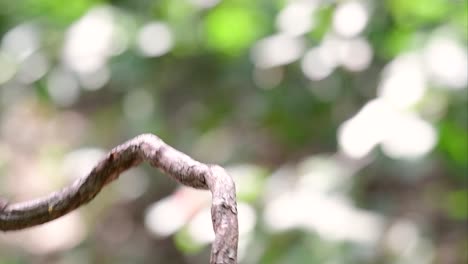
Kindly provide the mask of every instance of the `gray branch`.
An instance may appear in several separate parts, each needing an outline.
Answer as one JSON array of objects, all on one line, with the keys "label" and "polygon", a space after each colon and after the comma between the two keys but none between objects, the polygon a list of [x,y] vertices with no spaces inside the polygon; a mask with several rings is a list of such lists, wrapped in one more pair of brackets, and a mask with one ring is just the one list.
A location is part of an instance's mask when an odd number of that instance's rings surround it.
[{"label": "gray branch", "polygon": [[100,191],[106,185],[116,179],[124,171],[139,164],[143,161],[147,161],[152,165],[184,185],[200,189],[209,189],[212,194],[212,205],[211,210],[213,227],[215,234],[215,240],[212,246],[210,264],[216,264],[220,263],[227,264],[237,264],[238,226],[235,185],[232,179],[221,166],[209,165],[198,162],[169,146],[156,136],[151,134],[144,134],[130,140],[125,143],[114,148],[92,170],[87,176],[78,179],[69,186],[64,188],[45,197],[25,202],[8,204],[5,200],[0,199],[0,231],[18,230],[48,222],[62,216],[91,201]]}]

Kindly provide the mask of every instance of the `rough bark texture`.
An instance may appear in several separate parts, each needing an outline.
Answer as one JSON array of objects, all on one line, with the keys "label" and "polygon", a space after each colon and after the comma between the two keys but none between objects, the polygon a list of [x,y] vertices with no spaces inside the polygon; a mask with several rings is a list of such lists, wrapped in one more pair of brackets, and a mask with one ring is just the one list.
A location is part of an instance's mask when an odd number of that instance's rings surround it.
[{"label": "rough bark texture", "polygon": [[144,134],[112,149],[103,160],[101,160],[87,176],[78,179],[69,186],[45,197],[30,201],[10,204],[0,198],[0,231],[18,230],[48,222],[62,216],[91,201],[105,185],[118,178],[120,173],[146,160],[151,164],[184,185],[200,189],[209,189],[212,194],[212,206],[211,210],[213,226],[215,234],[215,240],[212,246],[210,264],[232,264],[237,263],[238,227],[235,183],[222,167],[215,165],[209,165],[201,163],[178,151],[166,144],[156,136],[151,134]]}]

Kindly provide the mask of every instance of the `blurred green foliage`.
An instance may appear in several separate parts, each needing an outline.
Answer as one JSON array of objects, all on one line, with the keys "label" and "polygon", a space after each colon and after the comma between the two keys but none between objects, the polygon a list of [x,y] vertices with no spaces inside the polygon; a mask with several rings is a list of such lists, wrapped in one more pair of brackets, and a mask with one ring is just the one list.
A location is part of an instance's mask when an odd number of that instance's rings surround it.
[{"label": "blurred green foliage", "polygon": [[[133,136],[143,133],[155,133],[171,145],[200,160],[226,165],[251,164],[239,170],[239,202],[247,204],[255,211],[254,226],[248,233],[241,263],[466,263],[468,207],[468,118],[466,69],[448,62],[449,78],[437,78],[437,71],[425,73],[423,99],[404,109],[434,127],[436,135],[435,148],[416,159],[391,157],[378,143],[367,156],[355,159],[344,156],[339,136],[345,122],[353,117],[371,101],[382,96],[380,90],[389,74],[389,65],[408,54],[421,56],[423,69],[431,68],[429,45],[435,37],[449,38],[466,49],[468,37],[468,1],[448,0],[404,0],[364,1],[367,16],[364,28],[357,35],[340,37],[340,41],[361,40],[370,47],[371,60],[362,70],[348,66],[362,57],[362,49],[333,48],[333,59],[323,62],[334,66],[322,79],[310,79],[304,69],[308,52],[324,45],[330,36],[339,34],[335,17],[338,9],[349,1],[312,1],[311,27],[304,32],[294,32],[303,20],[280,24],[280,17],[294,1],[271,1],[159,0],[70,1],[26,0],[24,1],[0,1],[0,192],[16,197],[31,197],[39,194],[24,195],[25,190],[17,190],[8,175],[16,177],[27,169],[56,175],[49,178],[35,178],[33,183],[52,182],[46,187],[38,187],[41,192],[67,184],[57,175],[60,162],[68,152],[87,147],[110,148]],[[86,236],[71,248],[37,252],[17,241],[29,238],[0,239],[0,264],[43,263],[206,263],[209,248],[191,237],[187,227],[183,227],[170,238],[152,237],[144,226],[144,215],[151,204],[171,194],[176,185],[158,175],[149,177],[145,193],[129,201],[121,198],[115,188],[97,197],[84,212]],[[353,218],[343,219],[351,227],[343,237],[335,236],[334,230],[321,230],[318,221],[312,228],[299,221],[284,230],[276,230],[265,223],[273,200],[284,195],[288,197],[302,192],[296,189],[308,183],[310,173],[322,180],[310,184],[324,188],[326,195],[337,195],[360,214],[363,210],[381,220],[384,226],[375,243],[359,243],[342,238],[363,223],[353,223]],[[86,16],[102,7],[110,11],[114,28],[108,43],[99,42],[109,24],[93,17],[93,25],[82,33],[101,30],[72,49],[88,48],[95,51],[75,57],[79,64],[95,58],[103,59],[103,73],[94,75],[105,80],[101,85],[88,85],[96,80],[67,64],[65,47],[73,28]],[[34,25],[40,35],[37,46],[26,55],[16,56],[14,52],[29,41],[20,37],[18,43],[8,47],[6,39],[21,25]],[[302,172],[300,163],[319,154],[337,161],[335,179],[323,170]],[[257,62],[264,58],[255,53],[268,38],[278,34],[300,44],[266,49],[266,67]],[[26,67],[30,54],[42,54],[46,59],[45,73],[32,81],[23,81],[42,64]],[[64,84],[62,89],[54,90],[53,73],[57,70],[64,72],[54,83]],[[163,23],[150,28],[146,41],[141,30],[152,22]],[[409,83],[400,100],[410,97],[413,83]],[[148,55],[143,48],[146,43],[160,55]],[[352,26],[361,18],[354,12],[347,24]],[[318,216],[333,213],[334,208],[313,213]],[[298,211],[306,213],[312,210],[305,205]],[[145,172],[149,175],[156,173],[145,166]],[[297,204],[286,206],[284,215]],[[327,181],[343,182],[338,187]],[[306,194],[319,192],[312,187]],[[157,46],[165,41],[169,48]],[[32,181],[20,180],[27,186]],[[163,34],[167,28],[170,38]],[[123,233],[122,238],[111,236]]]}]

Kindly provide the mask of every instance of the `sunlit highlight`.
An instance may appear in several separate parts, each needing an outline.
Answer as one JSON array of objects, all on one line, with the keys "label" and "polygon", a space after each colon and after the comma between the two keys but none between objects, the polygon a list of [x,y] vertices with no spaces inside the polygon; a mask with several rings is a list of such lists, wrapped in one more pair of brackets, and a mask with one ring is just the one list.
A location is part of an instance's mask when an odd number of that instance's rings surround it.
[{"label": "sunlit highlight", "polygon": [[303,72],[309,79],[314,80],[321,80],[325,78],[332,73],[336,65],[333,60],[331,60],[326,51],[323,47],[316,47],[318,48],[313,48],[306,52],[302,60],[301,67]]},{"label": "sunlit highlight", "polygon": [[369,16],[368,12],[365,6],[361,2],[355,1],[344,1],[337,7],[333,16],[333,27],[335,32],[345,37],[353,37],[357,35],[362,32],[368,22]]},{"label": "sunlit highlight", "polygon": [[402,109],[410,107],[419,102],[425,94],[427,87],[426,75],[425,75],[421,59],[419,55],[410,53],[399,56],[390,63],[384,70],[382,80],[378,88],[378,96],[398,108]]},{"label": "sunlit highlight", "polygon": [[389,104],[382,100],[377,99],[369,102],[352,118],[342,124],[338,132],[338,142],[343,151],[348,155],[354,158],[361,158],[369,154],[372,149],[383,140],[394,122],[397,114],[393,108]]},{"label": "sunlit highlight", "polygon": [[34,82],[42,78],[47,72],[49,68],[49,62],[47,57],[43,53],[37,52],[27,57],[21,64],[18,73],[18,79],[25,84],[29,84]]},{"label": "sunlit highlight", "polygon": [[38,28],[33,24],[22,24],[12,29],[5,34],[2,39],[1,45],[1,49],[8,54],[17,61],[21,61],[34,52],[40,47],[40,34]]},{"label": "sunlit highlight", "polygon": [[424,156],[432,150],[437,142],[437,133],[434,127],[428,122],[414,115],[406,114],[408,115],[400,115],[398,119],[395,120],[396,123],[391,126],[388,135],[382,142],[382,150],[389,156],[395,158],[401,158],[412,159]]},{"label": "sunlit highlight", "polygon": [[116,37],[116,27],[114,23],[114,18],[111,8],[101,7],[89,11],[86,15],[71,26],[67,32],[63,52],[63,57],[66,64],[75,71],[80,72],[93,72],[103,67],[107,60],[113,53],[115,46],[120,46],[121,39]]},{"label": "sunlit highlight", "polygon": [[68,71],[62,68],[57,68],[50,72],[47,79],[47,89],[51,98],[57,105],[62,106],[69,106],[76,102],[78,98],[80,93],[80,89],[77,81],[74,75]]},{"label": "sunlit highlight", "polygon": [[155,235],[160,236],[167,236],[174,233],[178,230],[185,224],[187,220],[187,216],[183,209],[179,207],[180,205],[176,203],[172,197],[168,197],[159,201],[148,208],[145,217],[145,225],[148,230]]},{"label": "sunlit highlight", "polygon": [[105,66],[104,66],[92,72],[82,72],[78,73],[78,78],[81,85],[84,89],[93,91],[97,90],[101,88],[106,84],[107,84],[110,79],[111,75],[109,68]]},{"label": "sunlit highlight", "polygon": [[345,68],[350,71],[361,71],[367,69],[372,59],[373,53],[372,48],[368,41],[362,38],[356,38],[343,41],[338,51],[338,55],[340,63]]},{"label": "sunlit highlight", "polygon": [[467,49],[457,42],[450,38],[437,36],[432,39],[424,50],[424,57],[430,76],[437,82],[449,88],[457,89],[466,88],[468,83],[468,59]]},{"label": "sunlit highlight", "polygon": [[314,23],[312,13],[315,8],[311,1],[296,1],[291,3],[283,9],[278,15],[276,21],[277,26],[279,30],[283,32],[291,35],[298,36],[307,33],[313,27]]},{"label": "sunlit highlight", "polygon": [[304,49],[304,45],[303,40],[299,38],[295,38],[285,34],[276,34],[278,35],[271,36],[261,40],[253,47],[252,54],[252,58],[254,63],[257,67],[264,68],[274,67],[291,63],[297,60],[301,56]]},{"label": "sunlit highlight", "polygon": [[156,57],[161,56],[170,51],[173,45],[173,39],[171,31],[166,23],[158,22],[152,22],[143,26],[138,34],[137,44],[142,54],[149,57]]},{"label": "sunlit highlight", "polygon": [[351,157],[356,158],[362,158],[369,154],[377,145],[382,144],[383,151],[390,157],[402,159],[410,159],[422,157],[430,152],[434,147],[437,140],[437,133],[431,124],[415,115],[410,113],[400,111],[391,105],[387,101],[380,99],[376,99],[369,102],[353,117],[342,124],[338,133],[338,141],[342,150]]}]

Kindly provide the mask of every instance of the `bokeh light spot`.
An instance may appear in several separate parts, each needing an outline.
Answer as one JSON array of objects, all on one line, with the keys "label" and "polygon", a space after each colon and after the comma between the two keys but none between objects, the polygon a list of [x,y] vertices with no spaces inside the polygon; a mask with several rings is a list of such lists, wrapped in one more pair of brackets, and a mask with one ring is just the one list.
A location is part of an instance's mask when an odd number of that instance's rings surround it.
[{"label": "bokeh light spot", "polygon": [[169,27],[166,23],[160,22],[152,22],[147,24],[142,27],[138,34],[138,38],[137,43],[139,48],[141,52],[144,56],[152,57],[156,57],[161,56],[165,54],[170,51],[173,45],[173,39],[171,31]]},{"label": "bokeh light spot", "polygon": [[296,36],[304,34],[311,30],[314,25],[313,17],[312,13],[315,8],[315,6],[312,1],[295,1],[290,4],[279,13],[277,17],[276,22],[278,29],[283,32],[289,34]]},{"label": "bokeh light spot", "polygon": [[430,40],[424,51],[424,57],[429,75],[435,81],[449,88],[457,89],[466,88],[468,81],[468,59],[467,49],[457,42],[449,38],[437,36]]},{"label": "bokeh light spot", "polygon": [[257,67],[264,68],[274,67],[291,63],[299,59],[303,52],[304,48],[304,42],[302,39],[293,37],[285,34],[279,34],[262,39],[256,43],[252,50],[252,59],[254,63]]},{"label": "bokeh light spot", "polygon": [[77,72],[93,72],[104,66],[109,56],[113,55],[116,46],[120,46],[122,39],[117,37],[116,30],[116,26],[114,20],[114,15],[111,8],[107,7],[99,7],[91,10],[83,17],[72,25],[67,32],[63,52],[63,58],[66,64],[73,70]]},{"label": "bokeh light spot", "polygon": [[383,77],[377,91],[379,97],[385,99],[394,106],[402,109],[410,107],[419,102],[425,94],[427,87],[425,74],[420,56],[417,54],[410,53],[401,55],[394,59],[383,71]]},{"label": "bokeh light spot", "polygon": [[16,61],[20,61],[27,57],[39,48],[40,44],[40,36],[38,28],[32,24],[20,24],[9,31],[4,35],[2,39],[1,46],[2,50],[12,56]]},{"label": "bokeh light spot", "polygon": [[356,1],[344,1],[337,7],[333,16],[333,27],[335,32],[345,37],[352,37],[357,35],[362,32],[366,25],[368,21],[369,15],[367,10],[363,3]]},{"label": "bokeh light spot", "polygon": [[402,159],[410,159],[419,158],[430,152],[434,147],[437,142],[437,132],[431,124],[413,115],[403,115],[394,121],[396,121],[390,128],[388,135],[382,142],[382,149],[390,157]]},{"label": "bokeh light spot", "polygon": [[57,68],[50,72],[47,79],[47,87],[49,94],[51,98],[57,105],[62,106],[69,106],[76,102],[78,98],[80,93],[80,89],[77,81],[74,75],[68,71],[62,68]]},{"label": "bokeh light spot", "polygon": [[355,39],[351,39],[343,42],[339,50],[339,58],[340,62],[347,70],[352,71],[360,71],[364,70],[368,67],[371,62],[373,54],[372,48],[368,42],[368,41],[362,38],[357,38]]},{"label": "bokeh light spot", "polygon": [[25,84],[29,84],[34,82],[38,80],[44,76],[47,72],[49,68],[49,63],[48,59],[44,54],[39,52],[35,52],[29,56],[22,62],[18,71],[18,79]]}]

